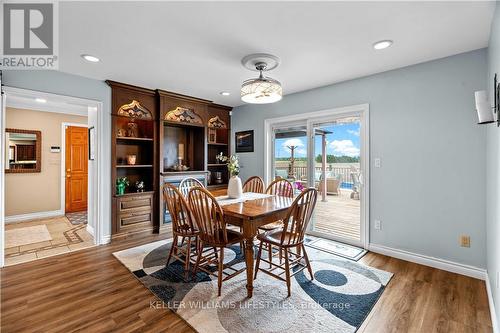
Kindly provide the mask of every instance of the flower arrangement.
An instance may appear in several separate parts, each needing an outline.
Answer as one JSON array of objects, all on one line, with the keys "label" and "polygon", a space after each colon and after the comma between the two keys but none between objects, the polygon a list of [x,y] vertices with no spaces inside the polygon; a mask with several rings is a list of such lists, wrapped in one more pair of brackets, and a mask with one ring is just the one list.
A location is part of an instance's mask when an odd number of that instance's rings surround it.
[{"label": "flower arrangement", "polygon": [[223,163],[226,163],[229,172],[231,176],[237,176],[239,173],[239,165],[238,156],[236,155],[224,156],[222,152],[216,156],[216,160]]},{"label": "flower arrangement", "polygon": [[296,189],[300,191],[303,191],[305,188],[303,184],[299,182],[296,182],[295,185]]}]

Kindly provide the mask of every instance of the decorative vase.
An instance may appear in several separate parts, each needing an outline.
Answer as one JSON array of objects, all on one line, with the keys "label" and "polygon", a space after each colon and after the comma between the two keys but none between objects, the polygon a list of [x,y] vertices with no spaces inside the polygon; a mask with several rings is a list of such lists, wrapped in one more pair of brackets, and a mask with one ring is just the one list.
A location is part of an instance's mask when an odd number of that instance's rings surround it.
[{"label": "decorative vase", "polygon": [[135,165],[136,163],[136,155],[127,155],[127,164],[130,165]]},{"label": "decorative vase", "polygon": [[228,183],[227,194],[229,198],[233,198],[236,199],[242,197],[243,193],[242,184],[241,180],[236,174],[235,176],[231,176]]},{"label": "decorative vase", "polygon": [[124,183],[121,183],[117,184],[117,195],[123,195],[125,194],[125,190],[126,186]]}]

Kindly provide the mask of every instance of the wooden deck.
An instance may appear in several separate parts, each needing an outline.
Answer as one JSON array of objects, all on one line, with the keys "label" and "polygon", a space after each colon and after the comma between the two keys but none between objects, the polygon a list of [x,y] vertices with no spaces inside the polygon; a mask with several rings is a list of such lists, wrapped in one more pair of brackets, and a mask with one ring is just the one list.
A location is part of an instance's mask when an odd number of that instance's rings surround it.
[{"label": "wooden deck", "polygon": [[313,222],[313,231],[324,233],[325,235],[345,238],[360,241],[360,200],[354,200],[350,198],[351,190],[341,190],[341,195],[327,195],[326,202],[321,202],[321,196],[319,196],[315,212],[315,216]]}]

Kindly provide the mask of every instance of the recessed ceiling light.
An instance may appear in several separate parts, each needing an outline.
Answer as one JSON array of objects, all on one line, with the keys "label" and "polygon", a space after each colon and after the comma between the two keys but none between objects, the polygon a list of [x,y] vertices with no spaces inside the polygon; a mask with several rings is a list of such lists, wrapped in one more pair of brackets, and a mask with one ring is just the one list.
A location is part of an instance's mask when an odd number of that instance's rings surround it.
[{"label": "recessed ceiling light", "polygon": [[39,103],[45,103],[48,101],[46,99],[42,98],[36,98],[35,101]]},{"label": "recessed ceiling light", "polygon": [[95,63],[100,61],[100,59],[94,56],[86,54],[82,54],[81,57],[87,61],[92,62],[94,62]]},{"label": "recessed ceiling light", "polygon": [[381,40],[383,41],[379,41],[373,44],[373,48],[377,50],[380,50],[385,49],[389,47],[393,44],[393,41],[391,40]]},{"label": "recessed ceiling light", "polygon": [[229,96],[230,94],[230,92],[224,91],[220,92],[220,95],[225,96]]}]

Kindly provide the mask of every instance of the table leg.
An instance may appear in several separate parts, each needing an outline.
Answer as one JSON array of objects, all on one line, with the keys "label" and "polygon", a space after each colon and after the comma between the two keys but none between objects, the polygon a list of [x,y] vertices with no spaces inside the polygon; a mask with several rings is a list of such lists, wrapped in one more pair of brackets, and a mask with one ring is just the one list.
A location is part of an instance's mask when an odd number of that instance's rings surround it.
[{"label": "table leg", "polygon": [[245,239],[245,256],[246,264],[247,284],[246,286],[247,290],[247,297],[250,298],[253,296],[253,286],[254,264],[254,249],[253,242],[254,238],[253,236]]}]

